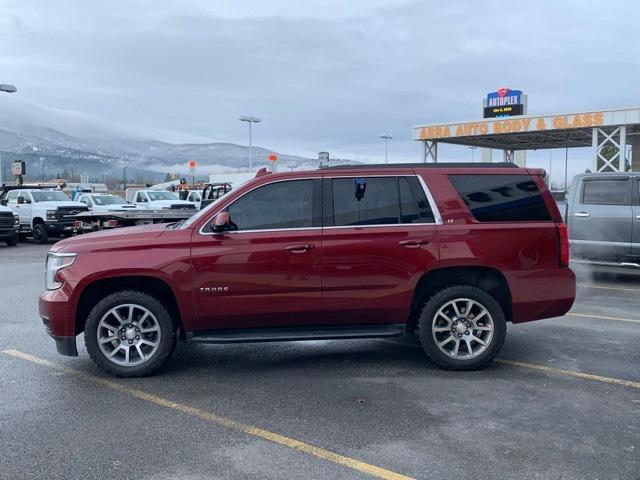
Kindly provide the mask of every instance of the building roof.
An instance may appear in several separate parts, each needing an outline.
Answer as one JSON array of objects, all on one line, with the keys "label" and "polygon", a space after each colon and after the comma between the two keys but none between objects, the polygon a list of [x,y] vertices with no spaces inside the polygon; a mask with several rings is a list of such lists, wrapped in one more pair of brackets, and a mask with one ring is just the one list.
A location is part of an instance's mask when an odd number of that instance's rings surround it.
[{"label": "building roof", "polygon": [[509,150],[532,150],[552,148],[579,147],[587,147],[592,145],[593,138],[592,133],[595,126],[609,133],[620,126],[626,126],[626,143],[640,142],[640,107],[628,108],[545,115],[540,116],[528,115],[435,124],[417,125],[413,127],[413,139],[417,141],[434,141],[452,144]]}]

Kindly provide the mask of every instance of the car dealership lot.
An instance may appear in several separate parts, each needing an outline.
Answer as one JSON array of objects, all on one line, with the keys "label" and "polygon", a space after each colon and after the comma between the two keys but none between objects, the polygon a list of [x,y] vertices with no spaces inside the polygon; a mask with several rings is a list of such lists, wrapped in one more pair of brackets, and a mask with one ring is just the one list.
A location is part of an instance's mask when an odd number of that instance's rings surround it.
[{"label": "car dealership lot", "polygon": [[0,248],[1,287],[0,320],[0,416],[0,478],[103,478],[111,475],[126,478],[494,478],[640,478],[640,309],[640,276],[579,272],[577,301],[569,316],[512,326],[498,361],[479,372],[445,372],[432,365],[412,338],[207,346],[181,345],[167,367],[154,377],[135,380],[114,379],[103,374],[89,359],[81,341],[79,359],[58,356],[37,315],[37,297],[43,287],[46,247],[26,242],[15,248]]}]

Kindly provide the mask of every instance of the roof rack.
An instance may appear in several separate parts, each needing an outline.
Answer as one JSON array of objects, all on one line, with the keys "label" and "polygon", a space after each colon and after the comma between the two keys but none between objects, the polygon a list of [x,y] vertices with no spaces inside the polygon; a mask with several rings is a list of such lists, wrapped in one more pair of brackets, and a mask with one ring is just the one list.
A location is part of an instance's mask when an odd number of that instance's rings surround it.
[{"label": "roof rack", "polygon": [[516,164],[507,162],[487,163],[457,162],[445,163],[419,163],[414,163],[377,164],[365,164],[343,165],[325,166],[319,167],[324,170],[343,169],[379,168],[404,168],[408,167],[415,168],[519,168]]}]

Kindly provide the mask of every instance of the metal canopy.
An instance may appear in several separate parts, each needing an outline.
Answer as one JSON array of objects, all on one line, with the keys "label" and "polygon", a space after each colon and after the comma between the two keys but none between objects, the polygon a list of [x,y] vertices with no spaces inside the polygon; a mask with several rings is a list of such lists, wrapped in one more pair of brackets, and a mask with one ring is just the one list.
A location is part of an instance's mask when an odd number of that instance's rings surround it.
[{"label": "metal canopy", "polygon": [[514,152],[518,151],[563,148],[592,147],[595,171],[621,171],[625,165],[625,146],[629,144],[640,145],[640,107],[536,116],[528,115],[436,124],[416,125],[413,129],[413,139],[423,142],[423,161],[437,161],[437,145],[442,143],[501,150],[505,152],[504,158],[508,161],[514,161]]}]

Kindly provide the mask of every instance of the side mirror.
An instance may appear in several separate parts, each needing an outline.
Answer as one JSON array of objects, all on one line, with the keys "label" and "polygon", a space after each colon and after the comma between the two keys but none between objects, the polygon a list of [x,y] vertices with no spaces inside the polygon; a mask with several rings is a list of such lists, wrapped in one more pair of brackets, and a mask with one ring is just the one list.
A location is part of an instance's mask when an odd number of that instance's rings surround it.
[{"label": "side mirror", "polygon": [[0,200],[0,205],[5,206],[7,206],[7,199],[4,199]]},{"label": "side mirror", "polygon": [[23,197],[18,197],[17,200],[17,204],[20,204],[21,205],[25,203]]},{"label": "side mirror", "polygon": [[211,226],[211,230],[215,233],[221,233],[226,231],[230,229],[231,223],[230,216],[228,212],[219,212],[216,216]]}]

